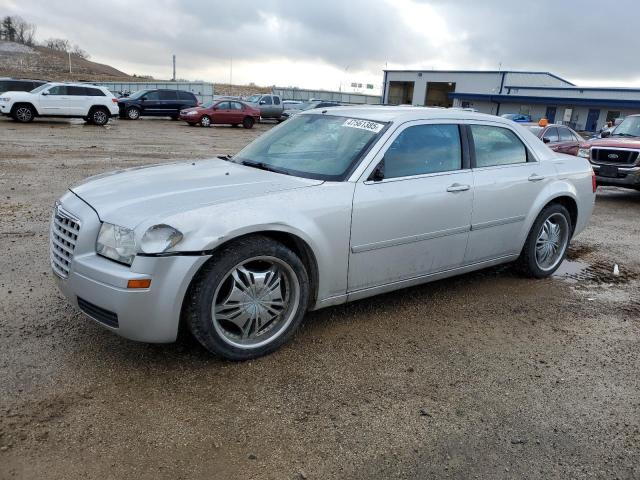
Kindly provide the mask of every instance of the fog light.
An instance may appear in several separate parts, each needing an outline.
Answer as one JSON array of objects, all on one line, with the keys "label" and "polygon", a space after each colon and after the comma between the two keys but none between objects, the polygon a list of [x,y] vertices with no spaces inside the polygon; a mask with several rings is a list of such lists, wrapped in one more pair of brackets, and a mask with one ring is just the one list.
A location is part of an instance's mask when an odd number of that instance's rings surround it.
[{"label": "fog light", "polygon": [[129,280],[127,286],[127,288],[132,289],[144,289],[149,288],[151,283],[151,279],[135,279],[133,280]]}]

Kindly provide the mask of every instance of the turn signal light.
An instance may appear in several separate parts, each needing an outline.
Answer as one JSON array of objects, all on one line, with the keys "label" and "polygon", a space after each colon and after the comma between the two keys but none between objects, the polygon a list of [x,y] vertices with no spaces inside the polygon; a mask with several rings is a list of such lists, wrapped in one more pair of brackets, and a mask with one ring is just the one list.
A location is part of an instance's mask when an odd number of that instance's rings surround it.
[{"label": "turn signal light", "polygon": [[127,286],[127,288],[132,289],[144,289],[149,288],[151,283],[151,279],[135,279],[133,280],[129,280]]}]

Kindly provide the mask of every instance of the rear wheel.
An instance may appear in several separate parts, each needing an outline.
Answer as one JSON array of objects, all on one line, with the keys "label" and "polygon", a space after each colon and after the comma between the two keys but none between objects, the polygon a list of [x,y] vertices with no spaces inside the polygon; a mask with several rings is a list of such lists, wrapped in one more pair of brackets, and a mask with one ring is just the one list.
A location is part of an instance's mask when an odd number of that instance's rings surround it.
[{"label": "rear wheel", "polygon": [[245,117],[243,120],[242,124],[245,129],[251,129],[253,126],[255,122],[253,118],[251,117]]},{"label": "rear wheel", "polygon": [[98,126],[102,126],[108,123],[109,119],[109,112],[103,108],[97,107],[92,110],[89,115],[89,118],[92,123]]},{"label": "rear wheel", "polygon": [[23,123],[28,123],[32,121],[35,117],[35,111],[33,107],[29,105],[19,105],[14,108],[12,114],[12,118],[17,121]]},{"label": "rear wheel", "polygon": [[200,123],[200,125],[203,127],[210,127],[211,123],[211,120],[209,116],[205,115],[201,118]]},{"label": "rear wheel", "polygon": [[131,120],[135,120],[139,119],[140,115],[140,109],[136,107],[129,107],[126,112],[127,118]]},{"label": "rear wheel", "polygon": [[308,305],[309,291],[308,274],[301,260],[287,247],[267,237],[251,236],[231,243],[220,249],[198,274],[189,291],[185,318],[195,338],[212,353],[231,360],[248,360],[273,352],[290,339],[302,321]]},{"label": "rear wheel", "polygon": [[555,203],[544,208],[535,221],[529,233],[518,262],[520,269],[529,276],[536,278],[543,278],[552,275],[560,265],[564,259],[572,233],[571,216],[563,205]]}]

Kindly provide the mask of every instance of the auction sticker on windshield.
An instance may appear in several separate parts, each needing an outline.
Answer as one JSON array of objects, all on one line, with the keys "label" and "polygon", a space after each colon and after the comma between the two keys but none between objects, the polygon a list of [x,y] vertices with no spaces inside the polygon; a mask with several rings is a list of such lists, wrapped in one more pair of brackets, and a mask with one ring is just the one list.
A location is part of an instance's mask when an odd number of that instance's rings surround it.
[{"label": "auction sticker on windshield", "polygon": [[361,129],[369,131],[376,133],[380,132],[384,126],[384,124],[379,123],[366,120],[354,119],[347,119],[342,126]]}]

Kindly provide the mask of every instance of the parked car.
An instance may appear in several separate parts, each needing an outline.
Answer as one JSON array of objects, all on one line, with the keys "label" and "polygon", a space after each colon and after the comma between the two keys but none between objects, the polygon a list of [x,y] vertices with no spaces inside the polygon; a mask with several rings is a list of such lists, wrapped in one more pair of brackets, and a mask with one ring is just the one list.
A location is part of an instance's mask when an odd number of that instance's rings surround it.
[{"label": "parked car", "polygon": [[199,102],[194,94],[186,91],[165,89],[155,89],[151,90],[141,90],[132,94],[127,97],[123,97],[118,100],[119,112],[120,117],[132,120],[136,120],[143,116],[153,116],[170,117],[177,120],[181,110],[197,106]]},{"label": "parked car", "polygon": [[577,155],[589,159],[595,172],[597,184],[604,186],[614,186],[625,187],[640,190],[640,115],[629,115],[606,137],[582,142]]},{"label": "parked car", "polygon": [[527,124],[521,124],[529,129],[535,135],[543,141],[548,147],[557,152],[573,155],[577,155],[580,144],[584,142],[584,138],[567,126],[558,124],[547,124],[545,127],[535,123]]},{"label": "parked car", "polygon": [[203,127],[208,127],[214,124],[229,124],[235,126],[242,124],[244,128],[249,129],[253,127],[254,123],[260,119],[260,110],[242,102],[236,101],[221,100],[210,102],[199,107],[194,107],[180,111],[180,119],[186,122],[191,126],[199,124]]},{"label": "parked car", "polygon": [[513,121],[519,123],[526,123],[531,122],[531,116],[527,114],[517,114],[507,113],[509,114],[504,114],[500,117],[505,118]]},{"label": "parked car", "polygon": [[594,204],[593,170],[584,159],[554,153],[529,132],[499,117],[442,109],[396,107],[342,107],[329,110],[309,109],[259,137],[234,156],[141,168],[97,177],[75,185],[56,203],[51,226],[51,263],[58,286],[71,303],[106,328],[129,339],[148,342],[174,342],[181,319],[199,341],[213,353],[232,360],[247,360],[273,351],[290,339],[308,311],[512,261],[533,278],[549,277],[563,261],[570,240],[587,226]]},{"label": "parked car", "polygon": [[61,83],[54,82],[44,84],[28,92],[9,91],[0,95],[0,113],[11,117],[18,122],[27,123],[32,121],[36,117],[53,117],[82,118],[89,123],[104,125],[114,116],[118,114],[117,99],[106,88],[89,84]]},{"label": "parked car", "polygon": [[341,106],[341,104],[337,102],[333,101],[319,100],[311,100],[300,105],[294,109],[285,110],[281,118],[286,119],[303,111],[320,108],[325,108],[332,107]]},{"label": "parked car", "polygon": [[259,109],[261,113],[261,117],[265,119],[276,119],[280,122],[283,111],[283,105],[279,96],[270,94],[255,94],[245,99],[245,103],[247,103],[253,107]]},{"label": "parked car", "polygon": [[28,92],[48,82],[45,81],[37,80],[5,78],[0,78],[0,94],[9,91],[24,91]]}]

